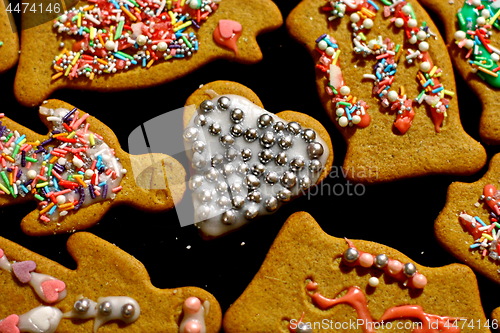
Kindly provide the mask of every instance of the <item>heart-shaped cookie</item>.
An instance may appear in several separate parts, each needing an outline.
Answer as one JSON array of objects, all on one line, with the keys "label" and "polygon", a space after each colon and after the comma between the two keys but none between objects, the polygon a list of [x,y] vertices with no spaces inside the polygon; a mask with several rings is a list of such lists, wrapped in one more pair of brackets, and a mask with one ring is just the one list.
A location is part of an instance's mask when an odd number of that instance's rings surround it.
[{"label": "heart-shaped cookie", "polygon": [[[309,188],[320,182],[330,170],[333,154],[329,137],[324,128],[318,122],[306,115],[289,111],[275,115],[265,110],[240,94],[230,94],[226,89],[234,84],[234,91],[245,90],[239,85],[232,82],[218,81],[205,85],[193,94],[196,98],[195,112],[190,113],[190,118],[184,133],[184,138],[193,173],[189,181],[195,209],[195,220],[205,237],[216,237],[237,229],[259,216],[266,215],[274,212],[283,204],[307,192]],[[187,104],[194,100],[192,96]]]}]

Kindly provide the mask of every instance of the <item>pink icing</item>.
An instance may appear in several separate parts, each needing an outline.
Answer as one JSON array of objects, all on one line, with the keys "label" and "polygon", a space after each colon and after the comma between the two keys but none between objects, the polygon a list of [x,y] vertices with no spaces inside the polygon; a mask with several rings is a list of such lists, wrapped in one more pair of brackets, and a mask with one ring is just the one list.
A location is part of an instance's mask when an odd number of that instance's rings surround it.
[{"label": "pink icing", "polygon": [[242,33],[242,25],[238,22],[233,20],[223,19],[224,20],[219,20],[218,25],[214,31],[213,35],[214,41],[218,44],[231,50],[237,55],[238,51],[237,42],[240,37]]}]

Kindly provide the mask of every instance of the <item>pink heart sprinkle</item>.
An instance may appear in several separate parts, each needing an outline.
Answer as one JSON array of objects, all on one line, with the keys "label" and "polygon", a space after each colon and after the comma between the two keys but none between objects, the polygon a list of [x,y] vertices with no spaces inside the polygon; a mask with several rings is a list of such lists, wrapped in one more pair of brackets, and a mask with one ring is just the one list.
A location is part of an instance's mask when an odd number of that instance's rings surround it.
[{"label": "pink heart sprinkle", "polygon": [[26,283],[30,282],[31,278],[31,274],[30,273],[36,269],[36,263],[33,261],[24,261],[20,262],[17,262],[12,264],[12,270],[17,279],[22,283]]},{"label": "pink heart sprinkle", "polygon": [[48,303],[53,303],[58,301],[59,299],[59,294],[65,290],[66,286],[64,282],[59,280],[47,280],[41,283],[41,287],[43,294],[45,297]]},{"label": "pink heart sprinkle", "polygon": [[1,259],[4,255],[4,252],[1,248],[0,250],[0,257]]},{"label": "pink heart sprinkle", "polygon": [[219,21],[219,27],[220,33],[223,38],[231,38],[235,32],[236,33],[243,31],[242,30],[242,26],[239,22],[231,20],[223,19]]},{"label": "pink heart sprinkle", "polygon": [[20,333],[20,331],[18,327],[17,326],[19,322],[19,316],[14,314],[12,314],[5,318],[4,320],[0,321],[0,333]]}]

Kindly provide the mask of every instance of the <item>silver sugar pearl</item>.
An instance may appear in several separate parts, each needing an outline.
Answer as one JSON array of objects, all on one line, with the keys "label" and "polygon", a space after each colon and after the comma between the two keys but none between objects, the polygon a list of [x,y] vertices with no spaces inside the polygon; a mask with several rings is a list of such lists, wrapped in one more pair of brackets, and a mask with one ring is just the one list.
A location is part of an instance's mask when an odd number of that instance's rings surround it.
[{"label": "silver sugar pearl", "polygon": [[245,202],[245,198],[241,196],[234,196],[232,200],[232,205],[234,209],[241,209],[243,206]]},{"label": "silver sugar pearl", "polygon": [[219,173],[218,172],[216,168],[211,167],[211,168],[206,171],[205,171],[204,175],[206,180],[209,182],[215,182],[218,178]]},{"label": "silver sugar pearl", "polygon": [[374,266],[378,268],[382,268],[386,266],[388,264],[389,260],[388,256],[384,254],[380,254],[376,256],[374,260]]},{"label": "silver sugar pearl", "polygon": [[212,191],[207,189],[205,189],[198,193],[199,200],[200,200],[205,203],[212,201],[213,196],[212,195]]},{"label": "silver sugar pearl", "polygon": [[319,160],[315,159],[314,159],[309,162],[309,167],[308,165],[309,170],[313,173],[319,172],[321,171],[323,167],[321,162]]},{"label": "silver sugar pearl", "polygon": [[306,175],[299,179],[299,186],[302,190],[306,190],[310,188],[312,184],[312,182],[310,178]]},{"label": "silver sugar pearl", "polygon": [[254,207],[250,207],[246,209],[244,214],[246,219],[250,220],[256,218],[258,215],[258,210]]},{"label": "silver sugar pearl", "polygon": [[240,193],[243,189],[243,183],[240,181],[234,181],[230,186],[231,191],[233,194],[238,193]]},{"label": "silver sugar pearl", "polygon": [[123,318],[128,318],[126,319],[133,317],[135,313],[135,308],[133,304],[127,303],[128,304],[124,304],[121,309],[121,313]]},{"label": "silver sugar pearl", "polygon": [[248,173],[249,169],[249,167],[247,163],[243,162],[241,162],[238,166],[238,167],[237,171],[241,174],[244,175]]},{"label": "silver sugar pearl", "polygon": [[244,129],[242,125],[240,124],[236,124],[230,128],[230,133],[235,137],[239,137],[244,134]]},{"label": "silver sugar pearl", "polygon": [[255,176],[260,177],[265,171],[266,170],[264,165],[259,163],[252,165],[251,171]]},{"label": "silver sugar pearl", "polygon": [[100,303],[98,306],[98,313],[104,316],[109,316],[112,312],[112,303],[108,301],[107,301]]},{"label": "silver sugar pearl", "polygon": [[271,184],[271,185],[276,184],[279,180],[279,176],[277,172],[271,171],[266,174],[265,179],[266,183]]},{"label": "silver sugar pearl", "polygon": [[292,192],[289,190],[285,188],[283,189],[281,189],[277,194],[278,201],[279,200],[283,202],[287,202],[290,201],[292,196]]},{"label": "silver sugar pearl", "polygon": [[201,205],[198,207],[197,214],[199,220],[203,220],[207,219],[211,211],[211,209],[209,206],[205,205]]},{"label": "silver sugar pearl", "polygon": [[262,195],[261,195],[260,191],[256,190],[252,190],[254,191],[249,192],[247,196],[247,200],[257,203],[260,203],[262,199]]},{"label": "silver sugar pearl", "polygon": [[192,163],[192,167],[199,170],[203,169],[207,165],[207,161],[203,155],[199,153],[195,153],[193,154]]},{"label": "silver sugar pearl", "polygon": [[277,133],[284,131],[286,129],[286,125],[281,121],[277,121],[273,126],[273,130]]},{"label": "silver sugar pearl", "polygon": [[221,221],[223,224],[230,225],[235,223],[236,222],[237,214],[236,212],[232,210],[228,210],[221,215]]},{"label": "silver sugar pearl", "polygon": [[237,124],[243,121],[245,113],[241,110],[242,109],[236,108],[232,110],[230,114],[230,117],[233,122]]},{"label": "silver sugar pearl", "polygon": [[183,137],[186,142],[192,142],[197,139],[199,132],[199,130],[195,127],[189,127],[184,130]]},{"label": "silver sugar pearl", "polygon": [[208,113],[214,110],[215,106],[213,102],[210,100],[205,100],[200,104],[200,108],[202,112],[207,113]]},{"label": "silver sugar pearl", "polygon": [[313,333],[313,330],[309,323],[304,323],[302,322],[297,325],[297,330],[296,328],[295,333]]},{"label": "silver sugar pearl", "polygon": [[220,134],[221,130],[222,130],[221,125],[217,123],[214,123],[209,126],[209,133],[214,136]]},{"label": "silver sugar pearl", "polygon": [[235,148],[231,147],[229,147],[225,152],[225,158],[230,162],[234,160],[237,156],[238,152]]},{"label": "silver sugar pearl", "polygon": [[294,135],[298,135],[301,131],[301,127],[299,123],[295,122],[289,122],[287,126],[287,131]]},{"label": "silver sugar pearl", "polygon": [[229,197],[225,196],[220,196],[218,200],[217,199],[217,203],[220,207],[225,208],[230,206],[231,205],[231,201]]},{"label": "silver sugar pearl", "polygon": [[287,156],[285,152],[281,152],[276,155],[275,161],[278,166],[281,166],[286,165],[287,161],[288,161]]},{"label": "silver sugar pearl", "polygon": [[343,258],[346,262],[351,263],[356,261],[359,257],[359,253],[357,249],[350,247],[344,253]]},{"label": "silver sugar pearl", "polygon": [[246,141],[251,142],[255,141],[258,137],[258,133],[257,129],[253,128],[250,128],[246,130],[244,134],[244,137]]},{"label": "silver sugar pearl", "polygon": [[324,149],[322,144],[318,142],[313,142],[308,144],[307,149],[308,154],[311,159],[316,159],[322,156],[324,152]]},{"label": "silver sugar pearl", "polygon": [[233,164],[225,164],[223,167],[224,177],[225,175],[227,177],[231,175],[235,172],[235,168]]},{"label": "silver sugar pearl", "polygon": [[265,200],[264,205],[265,209],[269,212],[273,212],[277,210],[279,202],[278,201],[273,195]]},{"label": "silver sugar pearl", "polygon": [[252,155],[252,150],[249,148],[244,148],[246,149],[242,149],[241,154],[243,161],[247,161],[251,159]]},{"label": "silver sugar pearl", "polygon": [[224,181],[219,181],[216,186],[216,190],[220,193],[224,193],[223,194],[228,192],[228,184]]},{"label": "silver sugar pearl", "polygon": [[268,148],[272,147],[275,144],[276,140],[276,139],[273,132],[269,131],[267,131],[261,136],[260,141],[260,143],[263,147]]},{"label": "silver sugar pearl", "polygon": [[86,298],[81,298],[83,299],[80,299],[75,302],[73,307],[76,312],[79,313],[85,313],[89,310],[91,305],[91,301],[90,300]]},{"label": "silver sugar pearl", "polygon": [[261,183],[259,179],[255,175],[251,174],[250,174],[246,176],[246,180],[245,180],[247,187],[251,190],[260,187]]},{"label": "silver sugar pearl", "polygon": [[220,137],[220,142],[225,148],[229,147],[233,145],[235,141],[234,137],[230,135],[224,135]]},{"label": "silver sugar pearl", "polygon": [[310,142],[314,141],[316,138],[316,133],[314,130],[310,129],[306,129],[302,131],[301,136],[304,141],[309,143]]},{"label": "silver sugar pearl", "polygon": [[403,267],[403,272],[407,277],[411,277],[415,275],[417,273],[417,269],[415,265],[412,263],[405,263]]},{"label": "silver sugar pearl", "polygon": [[278,144],[282,149],[286,150],[292,147],[293,143],[293,137],[287,135],[279,138],[278,143]]},{"label": "silver sugar pearl", "polygon": [[220,154],[215,154],[211,159],[211,163],[212,167],[215,167],[219,165],[224,162],[224,157]]},{"label": "silver sugar pearl", "polygon": [[299,156],[294,158],[290,161],[290,167],[292,171],[298,171],[303,169],[305,165],[305,159]]},{"label": "silver sugar pearl", "polygon": [[261,163],[266,164],[270,162],[272,160],[273,156],[273,152],[269,149],[265,149],[261,151],[260,151],[258,156]]},{"label": "silver sugar pearl", "polygon": [[195,190],[199,188],[203,183],[204,177],[200,175],[195,175],[191,177],[189,181],[189,187],[191,190]]},{"label": "silver sugar pearl", "polygon": [[201,114],[200,114],[196,116],[194,120],[195,125],[200,126],[202,127],[206,125],[207,121],[207,117],[205,115]]},{"label": "silver sugar pearl", "polygon": [[266,128],[272,124],[273,120],[273,118],[268,114],[263,114],[258,118],[257,122],[257,126],[260,128]]},{"label": "silver sugar pearl", "polygon": [[222,96],[218,99],[217,104],[218,108],[222,110],[227,110],[229,107],[231,103],[231,101],[228,97],[224,96]]},{"label": "silver sugar pearl", "polygon": [[297,182],[297,177],[295,173],[291,171],[285,171],[282,176],[281,179],[281,183],[284,187],[289,188],[291,188],[295,186]]},{"label": "silver sugar pearl", "polygon": [[205,142],[201,141],[195,141],[192,146],[192,151],[195,152],[201,153],[205,151],[206,146]]}]

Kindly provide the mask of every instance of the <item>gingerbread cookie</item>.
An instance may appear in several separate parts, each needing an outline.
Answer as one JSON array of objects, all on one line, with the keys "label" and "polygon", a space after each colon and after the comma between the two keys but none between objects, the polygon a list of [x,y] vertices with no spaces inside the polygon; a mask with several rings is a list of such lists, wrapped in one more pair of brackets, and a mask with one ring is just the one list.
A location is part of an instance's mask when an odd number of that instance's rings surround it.
[{"label": "gingerbread cookie", "polygon": [[[23,50],[15,82],[15,95],[22,104],[34,106],[58,89],[65,88],[110,91],[143,88],[168,82],[186,74],[216,59],[224,58],[245,63],[254,63],[262,59],[262,54],[256,41],[256,36],[261,33],[278,28],[282,23],[281,13],[271,0],[246,1],[226,0],[150,1],[100,0],[96,1],[83,1],[63,13],[57,18],[23,31],[21,49]],[[37,19],[36,13],[25,12],[22,23]]]},{"label": "gingerbread cookie", "polygon": [[500,3],[496,1],[467,0],[443,1],[421,0],[422,4],[437,14],[442,20],[445,30],[445,35],[448,46],[448,50],[456,68],[460,74],[480,99],[483,110],[480,120],[479,134],[485,142],[491,144],[500,144],[500,124],[498,120],[498,95],[500,84],[497,71],[500,52],[498,43],[500,39],[495,31],[500,27],[497,19],[500,14]]},{"label": "gingerbread cookie", "polygon": [[49,134],[45,136],[36,133],[5,117],[0,118],[0,161],[2,168],[0,172],[0,206],[34,199],[39,206],[22,220],[21,225],[24,232],[31,235],[47,235],[57,233],[71,232],[92,227],[114,205],[125,204],[148,210],[159,211],[171,209],[182,197],[185,191],[184,170],[178,161],[169,156],[160,154],[130,155],[121,149],[117,138],[107,126],[88,114],[64,102],[56,100],[49,100],[40,107],[40,117],[49,129]]},{"label": "gingerbread cookie", "polygon": [[483,147],[465,133],[460,122],[457,99],[454,95],[455,85],[452,66],[447,56],[441,53],[446,48],[433,22],[424,10],[414,1],[374,1],[362,0],[344,1],[304,0],[292,11],[287,20],[287,26],[292,36],[307,47],[316,62],[316,79],[320,97],[326,110],[347,141],[348,149],[344,165],[348,178],[360,182],[373,183],[431,174],[471,174],[479,170],[487,160]]},{"label": "gingerbread cookie", "polygon": [[193,173],[189,181],[195,209],[195,221],[205,237],[217,237],[237,229],[259,216],[266,215],[274,212],[283,204],[307,192],[309,188],[318,184],[329,174],[333,160],[333,150],[330,138],[324,127],[312,117],[298,112],[288,111],[273,114],[265,110],[257,96],[248,88],[237,83],[225,81],[216,81],[203,86],[190,96],[186,104],[193,107],[186,108],[184,138]]},{"label": "gingerbread cookie", "polygon": [[500,267],[498,263],[500,259],[500,247],[496,247],[500,234],[498,221],[500,214],[498,203],[499,195],[497,190],[500,179],[500,155],[496,154],[491,160],[488,172],[479,180],[473,183],[464,183],[456,182],[451,184],[448,190],[446,205],[441,212],[435,222],[435,231],[438,241],[452,254],[482,274],[494,281],[500,283]]},{"label": "gingerbread cookie", "polygon": [[111,244],[89,233],[81,232],[71,236],[67,242],[68,251],[77,263],[77,269],[71,270],[26,249],[17,244],[0,237],[0,279],[4,298],[0,304],[0,332],[34,332],[41,333],[64,332],[175,332],[183,333],[194,332],[219,332],[221,320],[221,309],[215,298],[209,293],[197,287],[185,287],[170,289],[158,289],[152,285],[145,267],[135,258]]},{"label": "gingerbread cookie", "polygon": [[328,332],[362,332],[366,333],[385,332],[489,332],[489,328],[477,325],[472,329],[462,324],[472,321],[487,322],[482,308],[475,276],[467,266],[457,264],[436,268],[431,268],[418,265],[396,250],[373,242],[335,238],[324,233],[314,219],[304,211],[292,215],[287,221],[271,247],[262,266],[250,284],[237,301],[233,303],[224,316],[223,325],[225,332],[291,332],[295,333]]},{"label": "gingerbread cookie", "polygon": [[10,68],[16,64],[18,60],[19,54],[19,42],[16,28],[13,21],[12,15],[7,10],[5,1],[1,1],[0,4],[0,73]]}]

